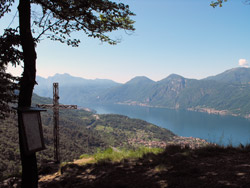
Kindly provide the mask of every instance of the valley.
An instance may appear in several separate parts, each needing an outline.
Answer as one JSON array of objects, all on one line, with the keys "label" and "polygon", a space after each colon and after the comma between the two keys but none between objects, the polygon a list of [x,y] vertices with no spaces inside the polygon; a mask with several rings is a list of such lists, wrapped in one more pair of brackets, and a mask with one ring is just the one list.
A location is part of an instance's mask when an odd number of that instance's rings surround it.
[{"label": "valley", "polygon": [[[82,110],[60,110],[60,155],[62,161],[72,161],[79,158],[80,155],[85,154],[90,154],[96,152],[98,149],[103,150],[109,147],[128,148],[133,149],[144,145],[144,143],[165,143],[169,141],[172,141],[175,135],[170,131],[142,120],[127,118],[129,117],[118,115],[98,115],[88,111]],[[19,175],[20,167],[20,160],[18,142],[17,117],[16,115],[13,115],[5,120],[1,120],[0,135],[0,179],[2,179],[12,175]],[[47,112],[41,113],[42,117],[44,140],[46,146],[46,150],[37,153],[38,160],[40,165],[45,161],[49,162],[53,160],[53,118],[52,111],[48,110]],[[50,98],[45,98],[34,95],[33,98],[33,106],[38,103],[43,104],[48,104],[52,102]],[[130,144],[129,140],[135,139],[134,138],[144,142],[142,144],[138,143]]]},{"label": "valley", "polygon": [[[140,112],[137,107],[140,107],[147,111],[154,111],[157,109],[175,109],[179,114],[184,110],[203,112],[210,114],[229,115],[246,117],[250,115],[249,100],[250,87],[248,77],[243,75],[241,71],[250,71],[246,68],[238,68],[221,74],[217,76],[201,80],[187,79],[175,74],[171,75],[160,81],[156,82],[144,77],[137,77],[124,84],[120,84],[109,80],[94,80],[90,81],[80,78],[76,78],[66,74],[47,79],[37,77],[38,85],[34,92],[47,97],[41,97],[35,94],[33,97],[33,107],[36,104],[51,104],[52,87],[50,88],[53,82],[58,81],[60,89],[60,102],[81,105],[87,102],[99,105],[112,104],[121,104],[109,114],[98,114],[93,112],[93,108],[84,105],[77,110],[68,111],[64,110],[60,111],[60,139],[62,161],[71,161],[78,158],[83,154],[92,154],[99,149],[103,150],[109,147],[135,149],[142,146],[151,147],[165,147],[172,144],[188,145],[192,148],[195,148],[208,145],[207,139],[205,140],[200,132],[194,131],[201,127],[199,122],[196,127],[189,128],[192,134],[197,132],[197,136],[178,136],[175,134],[182,135],[182,129],[179,125],[187,126],[185,122],[181,122],[177,116],[172,112],[165,118],[177,118],[179,123],[173,127],[160,127],[142,120],[141,115],[130,118],[121,114],[119,111],[124,109],[120,106],[132,106],[136,107],[131,113]],[[14,174],[18,176],[20,169],[20,157],[19,157],[16,116],[12,116],[6,120],[2,124],[0,132],[1,136],[1,154],[0,159],[1,179]],[[53,160],[53,154],[52,111],[48,109],[48,112],[42,114],[43,128],[46,147],[46,150],[38,153],[38,158],[39,164]],[[155,124],[162,125],[160,116],[156,116],[158,120]],[[184,112],[181,117],[190,116],[191,114]],[[227,132],[222,132],[222,138],[226,136]],[[205,116],[198,115],[202,118],[206,121]],[[157,114],[161,114],[161,112],[156,110]],[[148,116],[150,123],[152,117]],[[208,124],[203,126],[209,128]],[[241,122],[237,118],[237,123]],[[179,127],[181,132],[177,132]],[[236,133],[242,137],[241,133]],[[174,130],[174,132],[166,129]]]},{"label": "valley", "polygon": [[[83,154],[92,154],[98,151],[104,150],[110,147],[117,148],[123,148],[135,150],[141,147],[149,147],[164,148],[168,145],[179,144],[183,147],[189,144],[191,148],[195,148],[205,146],[209,144],[206,140],[189,137],[190,138],[176,136],[173,132],[142,120],[128,117],[123,115],[109,114],[97,114],[90,111],[80,109],[78,110],[60,110],[60,121],[59,125],[60,133],[60,154],[62,162],[68,162],[78,158]],[[20,158],[18,146],[17,116],[13,114],[13,115],[5,120],[1,120],[0,135],[0,180],[10,176],[20,176]],[[37,153],[39,167],[42,167],[43,165],[53,161],[53,119],[52,110],[48,110],[47,112],[42,112],[43,132],[46,150]],[[52,104],[52,98],[45,98],[34,94],[33,99],[33,106],[38,103],[41,104]]]}]

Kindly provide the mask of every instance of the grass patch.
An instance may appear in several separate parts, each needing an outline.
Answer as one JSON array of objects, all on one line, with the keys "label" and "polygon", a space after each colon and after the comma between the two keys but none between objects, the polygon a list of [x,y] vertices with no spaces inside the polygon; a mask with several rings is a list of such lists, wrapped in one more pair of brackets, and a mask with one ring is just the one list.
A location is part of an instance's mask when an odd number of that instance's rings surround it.
[{"label": "grass patch", "polygon": [[88,154],[82,154],[80,157],[80,159],[86,158],[90,158],[92,156]]},{"label": "grass patch", "polygon": [[109,126],[97,125],[95,129],[98,131],[103,131],[108,133],[113,132],[114,132],[114,129],[113,128]]},{"label": "grass patch", "polygon": [[136,159],[141,158],[146,154],[151,153],[156,154],[160,153],[164,151],[164,149],[160,148],[155,148],[141,147],[133,150],[112,148],[110,147],[103,151],[99,150],[94,154],[92,155],[88,155],[84,154],[80,156],[81,160],[83,158],[90,158],[90,157],[94,158],[94,162],[98,163],[101,162],[119,162],[123,160],[130,159]]}]

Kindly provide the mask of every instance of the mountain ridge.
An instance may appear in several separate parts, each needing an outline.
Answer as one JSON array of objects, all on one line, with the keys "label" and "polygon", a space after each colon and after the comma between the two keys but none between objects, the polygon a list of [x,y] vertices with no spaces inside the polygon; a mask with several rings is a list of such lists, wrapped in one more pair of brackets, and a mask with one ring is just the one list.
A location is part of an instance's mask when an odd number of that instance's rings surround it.
[{"label": "mountain ridge", "polygon": [[[123,84],[125,84],[130,82],[134,80],[141,79],[148,80],[154,82],[160,82],[167,79],[174,78],[182,78],[194,80],[213,80],[226,82],[218,78],[225,77],[225,75],[231,74],[238,75],[240,71],[242,75],[243,72],[244,74],[244,76],[247,77],[247,81],[250,82],[250,68],[246,67],[235,67],[237,68],[232,68],[225,71],[216,75],[209,76],[205,78],[201,79],[190,78],[186,78],[178,74],[174,73],[171,74],[162,79],[157,81],[153,81],[153,80],[145,76],[136,76],[132,78],[128,81]],[[64,80],[66,78],[64,77],[75,78],[86,81],[104,81],[111,82],[119,84],[121,84],[121,83],[114,81],[110,79],[104,79],[98,78],[92,79],[88,79],[81,77],[77,76],[73,76],[68,73],[57,73],[53,76],[49,76],[46,78],[39,75],[37,75],[38,80],[39,79],[50,80],[55,80],[55,78],[60,78],[61,76]],[[236,82],[236,80],[235,80],[231,82]],[[225,81],[228,82],[230,81]],[[248,75],[245,75],[246,74]]]},{"label": "mountain ridge", "polygon": [[42,76],[37,76],[36,79],[38,85],[36,85],[34,89],[34,93],[44,97],[52,97],[53,95],[53,83],[55,82],[59,83],[59,88],[60,102],[64,103],[65,104],[79,104],[80,102],[87,101],[91,101],[95,100],[99,93],[101,93],[110,88],[116,86],[120,85],[120,84],[111,80],[105,79],[94,79],[94,80],[71,76],[71,75],[66,73],[62,74],[57,73],[53,76],[46,78],[40,77]]},{"label": "mountain ridge", "polygon": [[[172,74],[163,79],[158,81],[154,81],[144,76],[138,76],[123,84],[97,84],[83,85],[77,84],[73,86],[69,84],[67,84],[60,86],[60,98],[61,102],[68,104],[74,104],[83,105],[86,103],[113,103],[132,105],[136,105],[156,107],[161,107],[177,109],[183,109],[222,114],[250,117],[250,68],[233,68],[220,74],[202,79],[201,80],[185,78],[176,74]],[[42,92],[36,94],[44,96]],[[52,92],[50,89],[50,97],[52,96]]]},{"label": "mountain ridge", "polygon": [[224,72],[214,76],[210,76],[204,79],[205,80],[213,80],[226,83],[243,84],[249,83],[250,81],[250,68],[242,67],[236,67],[238,68],[234,68],[224,71]]}]

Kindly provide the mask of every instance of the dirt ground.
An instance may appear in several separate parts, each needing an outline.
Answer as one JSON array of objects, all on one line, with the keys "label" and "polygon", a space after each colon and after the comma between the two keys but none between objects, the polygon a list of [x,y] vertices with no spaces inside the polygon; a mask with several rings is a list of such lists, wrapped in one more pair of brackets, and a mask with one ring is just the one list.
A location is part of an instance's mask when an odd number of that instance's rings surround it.
[{"label": "dirt ground", "polygon": [[146,187],[151,188],[158,187],[162,188],[167,187],[178,187],[182,188],[186,187],[193,188],[197,187],[200,188],[205,187],[209,188],[220,187],[250,187],[250,148],[230,148],[210,147],[193,150],[186,148],[182,149],[178,146],[169,146],[164,153],[156,155],[149,154],[138,160],[127,160],[117,163],[113,163],[106,161],[101,162],[98,164],[88,164],[84,166],[80,166],[77,164],[71,164],[67,165],[61,169],[61,176],[59,174],[52,179],[46,180],[40,180],[39,187],[44,188],[79,187],[102,188],[100,187],[113,188],[133,188]]},{"label": "dirt ground", "polygon": [[[214,146],[192,150],[188,148],[182,148],[179,146],[170,146],[166,148],[165,152],[157,155],[151,154],[146,154],[143,158],[135,160],[126,160],[118,163],[114,163],[107,161],[103,161],[96,164],[88,164],[81,166],[78,162],[69,164],[61,168],[61,172],[49,175],[44,175],[40,177],[39,184],[39,188],[126,188],[162,188],[166,187],[181,188],[198,188],[237,187],[250,188],[250,148],[228,148],[214,147]],[[18,184],[14,184],[17,188]]]}]

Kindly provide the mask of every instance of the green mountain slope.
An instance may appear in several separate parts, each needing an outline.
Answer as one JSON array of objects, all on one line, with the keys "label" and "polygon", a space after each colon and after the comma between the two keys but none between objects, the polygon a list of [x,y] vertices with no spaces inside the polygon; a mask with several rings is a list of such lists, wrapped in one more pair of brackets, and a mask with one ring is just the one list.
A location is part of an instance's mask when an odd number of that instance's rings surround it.
[{"label": "green mountain slope", "polygon": [[98,100],[100,102],[107,102],[112,101],[113,103],[116,102],[127,101],[127,102],[143,100],[147,100],[147,97],[150,93],[152,89],[155,82],[151,80],[146,77],[136,77],[134,78],[128,82],[122,85],[114,87],[108,90],[103,94],[100,94]]},{"label": "green mountain slope", "polygon": [[239,68],[234,68],[226,71],[222,73],[215,76],[211,76],[207,78],[204,79],[206,80],[213,80],[226,83],[242,84],[246,84],[250,82],[250,68],[238,67]]},{"label": "green mountain slope", "polygon": [[[250,112],[250,84],[246,83],[245,84],[231,83],[233,80],[227,83],[211,79],[198,80],[192,79],[187,79],[178,75],[170,75],[169,77],[157,82],[152,82],[146,84],[136,83],[132,85],[127,83],[112,89],[100,96],[99,100],[100,102],[117,103],[132,105],[139,105],[159,107],[174,108],[186,109],[202,111],[206,111],[212,113],[231,114],[243,116],[249,116]],[[243,69],[236,69],[241,72]],[[240,82],[244,82],[242,78]],[[247,80],[245,75],[245,82]]]},{"label": "green mountain slope", "polygon": [[[129,117],[118,115],[100,115],[92,112],[81,110],[60,110],[60,121],[59,125],[60,129],[60,145],[61,161],[73,161],[73,159],[78,159],[80,155],[94,153],[98,148],[102,150],[109,147],[120,147],[133,148],[138,145],[130,142],[134,139],[145,143],[154,142],[164,142],[171,141],[175,135],[170,131],[159,127],[141,120],[128,118]],[[18,142],[17,118],[15,114],[13,116],[5,120],[1,120],[0,133],[0,179],[4,178],[12,174],[19,173],[20,169],[20,160]],[[47,149],[37,153],[39,164],[45,160],[53,160],[53,117],[52,110],[49,110],[41,113],[45,145]],[[47,104],[52,102],[50,98],[44,98],[34,95],[33,98],[33,105],[40,103],[45,103]]]}]

